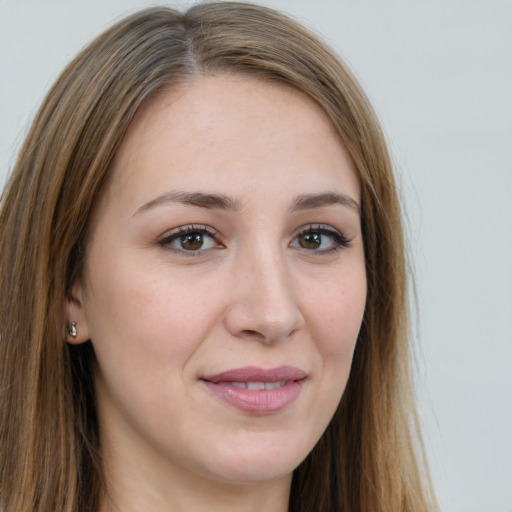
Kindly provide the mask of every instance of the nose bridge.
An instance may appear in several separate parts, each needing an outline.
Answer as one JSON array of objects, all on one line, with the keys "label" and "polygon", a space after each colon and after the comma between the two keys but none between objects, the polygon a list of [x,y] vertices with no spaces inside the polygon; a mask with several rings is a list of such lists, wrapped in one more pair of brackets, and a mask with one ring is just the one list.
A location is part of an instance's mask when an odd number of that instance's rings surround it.
[{"label": "nose bridge", "polygon": [[277,244],[259,244],[241,256],[236,266],[235,277],[236,283],[230,310],[229,326],[231,331],[238,336],[256,336],[268,342],[275,341],[288,337],[300,327],[302,318],[296,298],[293,280],[287,259]]}]

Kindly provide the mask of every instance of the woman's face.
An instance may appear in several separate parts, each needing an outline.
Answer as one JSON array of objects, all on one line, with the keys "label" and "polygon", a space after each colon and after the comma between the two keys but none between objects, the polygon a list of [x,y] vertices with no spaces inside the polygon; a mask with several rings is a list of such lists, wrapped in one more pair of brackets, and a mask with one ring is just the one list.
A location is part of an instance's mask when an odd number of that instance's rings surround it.
[{"label": "woman's face", "polygon": [[325,114],[314,102],[289,87],[238,76],[210,76],[163,93],[137,115],[115,158],[111,176],[92,221],[83,276],[74,289],[68,311],[69,321],[77,321],[78,343],[91,338],[97,358],[96,384],[101,435],[107,461],[122,468],[136,467],[138,472],[153,471],[226,482],[260,482],[287,478],[313,447],[328,424],[340,400],[347,381],[366,299],[366,278],[359,210],[360,188],[350,160]]}]

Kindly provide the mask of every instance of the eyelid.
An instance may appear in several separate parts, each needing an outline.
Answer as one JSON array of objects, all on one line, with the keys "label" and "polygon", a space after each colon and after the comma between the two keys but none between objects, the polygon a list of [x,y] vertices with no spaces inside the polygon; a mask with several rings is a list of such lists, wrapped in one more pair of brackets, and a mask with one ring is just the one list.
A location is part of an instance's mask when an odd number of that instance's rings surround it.
[{"label": "eyelid", "polygon": [[183,225],[168,231],[158,239],[157,243],[165,249],[187,257],[192,256],[198,256],[214,248],[212,248],[193,250],[180,249],[171,245],[172,242],[179,238],[188,234],[197,233],[205,234],[212,238],[218,246],[222,246],[219,232],[210,226],[202,224],[190,224],[188,225]]},{"label": "eyelid", "polygon": [[309,249],[301,247],[296,248],[302,249],[312,254],[321,255],[330,253],[350,246],[352,239],[344,235],[342,231],[327,224],[317,223],[300,226],[296,231],[292,242],[296,240],[301,235],[309,233],[317,233],[331,237],[333,241],[333,246],[326,249]]},{"label": "eyelid", "polygon": [[[167,250],[186,257],[203,255],[213,249],[224,248],[220,238],[219,232],[210,226],[203,224],[192,224],[188,225],[183,225],[168,231],[157,240],[158,245]],[[301,226],[297,229],[290,243],[291,247],[302,250],[315,255],[323,255],[331,253],[350,246],[351,239],[347,237],[338,229],[328,224],[316,223],[312,223]],[[205,234],[213,240],[217,245],[216,247],[200,248],[196,250],[190,250],[176,247],[172,244],[179,238],[194,233],[200,233]],[[306,248],[295,244],[298,237],[309,233],[320,234],[331,238],[332,242],[330,247],[326,248]]]}]

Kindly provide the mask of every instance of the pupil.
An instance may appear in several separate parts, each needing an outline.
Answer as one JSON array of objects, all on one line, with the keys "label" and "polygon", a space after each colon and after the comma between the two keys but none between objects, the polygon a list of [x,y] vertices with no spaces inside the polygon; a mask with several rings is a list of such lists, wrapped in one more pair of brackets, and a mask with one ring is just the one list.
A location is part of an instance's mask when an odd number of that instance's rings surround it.
[{"label": "pupil", "polygon": [[193,250],[200,249],[203,243],[202,235],[199,233],[191,233],[181,237],[181,243],[183,248],[189,250]]},{"label": "pupil", "polygon": [[321,243],[321,239],[319,234],[309,233],[304,235],[303,234],[302,240],[302,244],[301,242],[302,247],[310,249],[313,248],[317,248],[319,247]]}]

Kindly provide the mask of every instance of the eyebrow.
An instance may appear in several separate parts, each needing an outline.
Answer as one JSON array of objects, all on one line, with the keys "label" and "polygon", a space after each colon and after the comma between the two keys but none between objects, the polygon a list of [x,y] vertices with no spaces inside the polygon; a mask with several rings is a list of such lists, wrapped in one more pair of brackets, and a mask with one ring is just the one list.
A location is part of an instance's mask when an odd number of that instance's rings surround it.
[{"label": "eyebrow", "polygon": [[[172,191],[161,195],[144,204],[136,210],[134,216],[157,206],[166,205],[176,203],[208,209],[215,209],[236,212],[241,210],[241,203],[236,199],[225,195],[196,192]],[[332,192],[323,192],[323,193],[299,195],[294,201],[290,209],[292,212],[318,208],[338,204],[349,207],[360,215],[360,206],[355,200],[344,194]]]},{"label": "eyebrow", "polygon": [[291,207],[291,211],[296,211],[319,208],[336,204],[339,204],[350,208],[360,214],[360,205],[353,199],[345,194],[332,192],[326,192],[322,193],[301,195],[297,197]]},{"label": "eyebrow", "polygon": [[241,210],[241,205],[239,201],[233,198],[220,194],[213,194],[198,192],[173,191],[161,195],[139,207],[134,215],[141,213],[156,206],[165,205],[176,203],[208,209],[217,209],[235,212]]}]

